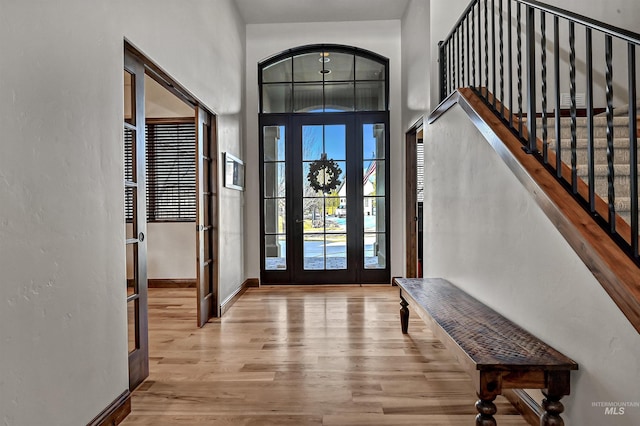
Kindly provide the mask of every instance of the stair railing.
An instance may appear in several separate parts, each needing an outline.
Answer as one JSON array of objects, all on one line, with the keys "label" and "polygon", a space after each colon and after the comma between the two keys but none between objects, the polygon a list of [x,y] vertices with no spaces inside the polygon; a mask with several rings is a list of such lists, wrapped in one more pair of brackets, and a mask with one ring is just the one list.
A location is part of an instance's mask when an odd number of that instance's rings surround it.
[{"label": "stair railing", "polygon": [[[638,75],[636,48],[640,43],[640,35],[596,20],[535,1],[525,0],[472,0],[446,38],[439,43],[440,97],[442,101],[458,87],[470,87],[520,140],[525,151],[535,156],[565,187],[628,254],[639,265],[637,85]],[[578,132],[586,132],[586,164],[579,164]],[[621,131],[619,112],[627,106],[628,136],[616,137]],[[615,181],[622,168],[626,173],[626,164],[619,164],[619,157],[628,157],[628,186]],[[597,142],[604,146],[606,137],[606,166],[596,166]],[[604,123],[606,130],[605,138],[597,132],[596,121]],[[606,171],[606,190],[595,180]],[[631,213],[624,220],[619,212],[621,204]],[[569,139],[568,149],[562,146],[563,137]],[[563,135],[562,130],[569,125],[570,135]],[[613,55],[620,50],[627,54]],[[617,198],[629,201],[616,203]]]}]

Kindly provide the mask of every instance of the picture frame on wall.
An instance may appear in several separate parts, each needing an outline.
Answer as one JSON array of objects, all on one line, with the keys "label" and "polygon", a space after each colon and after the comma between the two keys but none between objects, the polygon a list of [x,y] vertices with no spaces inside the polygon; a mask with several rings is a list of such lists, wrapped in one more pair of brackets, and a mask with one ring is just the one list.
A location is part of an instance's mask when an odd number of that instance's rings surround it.
[{"label": "picture frame on wall", "polygon": [[244,191],[245,169],[244,162],[235,156],[227,152],[223,152],[224,160],[224,186],[231,189]]}]

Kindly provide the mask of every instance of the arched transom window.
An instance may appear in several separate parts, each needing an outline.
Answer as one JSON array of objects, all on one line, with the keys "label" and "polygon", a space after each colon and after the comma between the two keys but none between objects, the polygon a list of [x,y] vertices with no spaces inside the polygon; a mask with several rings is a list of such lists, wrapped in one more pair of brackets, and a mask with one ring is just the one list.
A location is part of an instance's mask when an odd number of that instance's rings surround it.
[{"label": "arched transom window", "polygon": [[388,73],[388,60],[371,52],[351,47],[330,45],[314,45],[287,51],[260,63],[261,113],[349,112],[358,111],[386,111],[388,107],[388,93],[387,89]]}]

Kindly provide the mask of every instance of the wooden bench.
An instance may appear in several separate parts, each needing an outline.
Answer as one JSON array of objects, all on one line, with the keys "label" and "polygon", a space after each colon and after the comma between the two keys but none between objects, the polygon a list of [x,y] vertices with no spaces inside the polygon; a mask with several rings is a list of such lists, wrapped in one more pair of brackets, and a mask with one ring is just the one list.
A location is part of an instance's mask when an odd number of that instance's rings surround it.
[{"label": "wooden bench", "polygon": [[456,356],[460,362],[471,374],[479,399],[475,405],[478,412],[476,426],[486,426],[497,425],[494,416],[497,410],[493,400],[506,389],[541,389],[545,397],[541,405],[545,411],[540,420],[540,426],[556,426],[565,424],[560,416],[564,409],[560,399],[570,393],[570,371],[579,369],[576,363],[444,279],[436,278],[395,278],[394,283],[400,287],[400,315],[402,331],[405,335],[408,331],[409,311],[407,307],[409,303],[431,327],[434,333]]}]

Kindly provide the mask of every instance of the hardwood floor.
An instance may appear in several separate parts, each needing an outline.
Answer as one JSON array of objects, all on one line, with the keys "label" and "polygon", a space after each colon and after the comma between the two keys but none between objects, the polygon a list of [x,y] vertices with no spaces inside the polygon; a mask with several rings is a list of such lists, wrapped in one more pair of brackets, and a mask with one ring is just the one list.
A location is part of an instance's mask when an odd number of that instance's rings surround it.
[{"label": "hardwood floor", "polygon": [[[455,360],[415,314],[410,321],[410,335],[402,335],[399,322],[399,300],[397,287],[373,286],[287,287],[250,288],[221,319],[211,322],[201,329],[196,328],[195,289],[149,289],[150,376],[132,395],[132,412],[122,425],[368,425],[415,425],[458,426],[474,424],[476,396],[471,381]],[[499,396],[497,421],[500,426],[528,425],[506,400]]]}]

